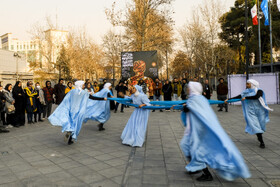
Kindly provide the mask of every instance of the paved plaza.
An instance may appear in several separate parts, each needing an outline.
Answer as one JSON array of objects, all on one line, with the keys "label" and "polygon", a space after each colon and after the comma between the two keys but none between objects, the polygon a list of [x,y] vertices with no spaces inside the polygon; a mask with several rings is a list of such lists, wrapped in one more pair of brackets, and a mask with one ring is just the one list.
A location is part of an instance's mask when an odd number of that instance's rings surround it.
[{"label": "paved plaza", "polygon": [[[270,122],[267,126],[267,131],[264,135],[266,149],[260,149],[256,136],[249,135],[244,133],[245,122],[243,116],[241,106],[229,106],[229,112],[216,112],[221,124],[242,153],[251,172],[252,177],[248,179],[240,179],[230,182],[223,180],[212,170],[214,181],[210,182],[199,182],[195,180],[200,174],[190,176],[185,171],[186,162],[180,150],[179,144],[184,131],[180,118],[180,112],[153,112],[150,116],[148,126],[146,142],[142,148],[133,148],[121,144],[120,135],[134,108],[126,108],[124,113],[111,113],[111,118],[105,125],[106,130],[99,132],[97,126],[97,122],[90,121],[84,125],[78,138],[78,142],[72,145],[67,145],[63,140],[64,136],[61,132],[61,128],[51,126],[48,121],[11,129],[10,133],[0,135],[0,186],[92,186],[100,187],[129,186],[133,187],[142,186],[160,187],[169,186],[223,186],[242,187],[251,186],[255,187],[280,186],[280,105],[270,105],[275,111],[270,114]],[[217,107],[213,104],[213,109],[217,111]]]}]

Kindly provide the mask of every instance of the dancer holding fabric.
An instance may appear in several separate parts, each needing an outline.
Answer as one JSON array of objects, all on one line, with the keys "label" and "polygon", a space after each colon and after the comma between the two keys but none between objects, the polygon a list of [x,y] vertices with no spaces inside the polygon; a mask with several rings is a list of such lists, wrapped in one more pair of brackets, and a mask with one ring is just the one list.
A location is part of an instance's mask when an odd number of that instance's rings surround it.
[{"label": "dancer holding fabric", "polygon": [[[269,122],[268,111],[274,111],[268,107],[266,101],[265,94],[262,89],[259,88],[259,84],[256,80],[250,79],[249,79],[246,84],[246,90],[241,93],[242,94],[230,99],[242,99],[242,107],[245,120],[247,125],[246,124],[245,132],[250,134],[252,135],[256,134],[259,142],[260,142],[260,148],[265,148],[265,146],[262,135],[265,132],[266,128],[266,124]],[[227,103],[227,100],[224,102]]]},{"label": "dancer holding fabric", "polygon": [[[88,102],[86,109],[86,113],[85,122],[89,119],[100,122],[99,123],[98,126],[99,127],[99,131],[101,131],[105,130],[104,125],[109,119],[110,117],[110,101],[93,101],[92,100]],[[94,96],[99,97],[112,97],[112,94],[110,90],[112,88],[111,83],[105,83],[103,89],[95,94],[94,95]]]},{"label": "dancer holding fabric", "polygon": [[150,102],[146,94],[142,91],[142,87],[138,85],[133,86],[131,92],[132,93],[131,98],[133,102],[133,104],[139,105],[139,108],[136,108],[130,117],[123,131],[121,136],[122,142],[123,144],[132,146],[133,147],[142,147],[143,144],[145,140],[147,125],[150,112],[150,110],[146,109],[142,109],[143,106],[150,106]]},{"label": "dancer holding fabric", "polygon": [[189,98],[184,107],[184,113],[182,113],[182,119],[183,123],[186,127],[185,132],[180,145],[184,154],[190,161],[186,168],[191,174],[198,171],[202,170],[203,174],[196,179],[199,181],[211,181],[214,179],[206,166],[216,170],[221,177],[227,180],[233,180],[239,177],[248,178],[250,174],[241,154],[224,130],[221,126],[207,99],[202,94],[202,85],[197,82],[190,82],[188,86],[187,93],[189,94]]},{"label": "dancer holding fabric", "polygon": [[75,88],[77,89],[74,89],[67,93],[67,94],[60,105],[59,105],[50,117],[48,118],[51,124],[55,126],[61,126],[62,128],[62,132],[67,132],[65,136],[65,140],[69,145],[73,143],[73,139],[77,140],[77,136],[78,136],[82,126],[82,124],[86,117],[87,107],[89,101],[94,100],[107,100],[107,98],[101,98],[95,97],[89,94],[87,91],[83,90],[84,88],[84,81],[76,81],[75,84]]}]

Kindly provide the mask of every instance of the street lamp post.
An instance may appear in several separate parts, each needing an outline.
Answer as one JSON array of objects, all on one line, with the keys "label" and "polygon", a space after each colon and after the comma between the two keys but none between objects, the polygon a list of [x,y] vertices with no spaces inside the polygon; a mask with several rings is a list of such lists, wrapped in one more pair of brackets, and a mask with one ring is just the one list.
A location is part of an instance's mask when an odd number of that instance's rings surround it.
[{"label": "street lamp post", "polygon": [[18,58],[22,58],[21,57],[16,51],[14,54],[14,57],[16,57],[16,81],[20,80],[19,79],[18,65]]}]

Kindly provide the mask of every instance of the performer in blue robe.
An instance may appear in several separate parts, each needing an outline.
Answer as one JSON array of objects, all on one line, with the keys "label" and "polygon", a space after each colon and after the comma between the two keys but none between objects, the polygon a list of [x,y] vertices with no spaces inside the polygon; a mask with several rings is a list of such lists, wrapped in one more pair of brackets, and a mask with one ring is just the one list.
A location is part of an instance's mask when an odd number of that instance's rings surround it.
[{"label": "performer in blue robe", "polygon": [[137,85],[136,85],[132,88],[131,92],[132,94],[131,98],[133,102],[133,104],[139,105],[139,108],[136,108],[130,117],[123,131],[121,136],[122,142],[123,144],[132,146],[133,147],[142,147],[143,144],[145,140],[147,125],[150,112],[150,110],[146,109],[142,109],[143,106],[150,106],[150,102],[146,94],[142,91],[142,87]]},{"label": "performer in blue robe", "polygon": [[259,84],[256,80],[250,79],[249,79],[246,84],[246,90],[241,93],[242,94],[232,98],[229,99],[242,99],[242,107],[244,116],[246,123],[246,125],[245,132],[250,134],[252,135],[256,134],[259,142],[260,142],[260,148],[265,148],[265,146],[262,135],[265,132],[266,128],[266,124],[269,122],[268,111],[274,111],[268,107],[266,101],[265,94],[263,90],[259,88]]},{"label": "performer in blue robe", "polygon": [[[69,145],[73,143],[73,139],[77,140],[77,136],[78,136],[82,126],[83,121],[85,121],[85,116],[87,109],[87,103],[93,99],[96,100],[107,100],[107,98],[103,98],[95,97],[89,94],[87,91],[83,90],[84,86],[84,81],[76,81],[75,84],[75,89],[71,90],[65,97],[62,102],[48,119],[52,125],[57,126],[61,126],[62,128],[62,132],[67,132],[65,136],[65,140]],[[102,102],[104,101],[100,101],[98,102]]]},{"label": "performer in blue robe", "polygon": [[185,132],[180,144],[182,150],[184,154],[190,161],[186,168],[186,170],[192,174],[201,170],[203,171],[203,174],[196,179],[199,181],[210,181],[214,179],[206,166],[216,170],[221,177],[227,180],[233,180],[239,177],[248,178],[250,174],[241,154],[237,148],[223,129],[220,124],[215,114],[208,101],[202,94],[202,85],[197,82],[189,82],[187,91],[189,95],[189,98],[184,107],[183,123],[186,127]]},{"label": "performer in blue robe", "polygon": [[[89,119],[96,121],[97,121],[101,124],[98,124],[99,130],[100,131],[101,131],[105,130],[104,125],[109,119],[110,117],[110,101],[106,100],[107,101],[96,101],[92,100],[88,102],[86,109],[86,113],[85,122]],[[111,88],[112,88],[111,83],[106,83],[101,91],[97,92],[94,96],[99,97],[103,97],[107,98],[108,97],[112,97]]]}]

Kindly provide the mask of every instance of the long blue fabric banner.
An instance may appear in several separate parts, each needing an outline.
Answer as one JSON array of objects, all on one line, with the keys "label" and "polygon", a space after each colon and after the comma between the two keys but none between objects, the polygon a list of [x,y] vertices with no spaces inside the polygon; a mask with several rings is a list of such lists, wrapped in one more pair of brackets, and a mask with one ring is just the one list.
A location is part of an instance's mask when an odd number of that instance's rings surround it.
[{"label": "long blue fabric banner", "polygon": [[[177,110],[182,110],[183,108],[182,104],[186,103],[187,100],[182,100],[180,101],[151,101],[150,104],[155,105],[160,105],[158,106],[146,106],[142,107],[143,109],[158,110],[165,109],[169,109],[173,106],[174,106],[173,108]],[[140,106],[133,104],[131,99],[117,98],[106,98],[109,100],[118,102],[125,105],[132,106],[137,108]],[[223,104],[224,102],[225,101],[212,100],[208,100],[210,105],[219,104]],[[229,100],[226,102],[231,103],[241,101],[241,99],[231,99],[233,100]]]}]

